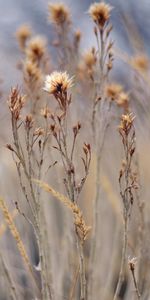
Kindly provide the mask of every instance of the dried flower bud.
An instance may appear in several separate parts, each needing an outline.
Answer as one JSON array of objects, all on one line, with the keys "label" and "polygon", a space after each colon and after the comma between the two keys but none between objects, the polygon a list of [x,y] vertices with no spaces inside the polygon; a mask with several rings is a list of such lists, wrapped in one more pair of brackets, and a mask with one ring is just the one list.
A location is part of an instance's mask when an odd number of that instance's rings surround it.
[{"label": "dried flower bud", "polygon": [[59,130],[59,127],[54,124],[51,124],[50,127],[50,129],[54,137],[57,138],[57,134]]},{"label": "dried flower bud", "polygon": [[69,75],[65,72],[59,72],[55,71],[50,75],[48,75],[46,76],[44,90],[50,94],[55,94],[53,95],[60,93],[66,93],[67,90],[72,87],[73,83],[73,78],[69,78]]},{"label": "dried flower bud", "polygon": [[23,26],[20,26],[16,33],[16,36],[19,43],[20,48],[23,50],[24,50],[26,45],[27,39],[31,36],[31,32],[30,27],[26,25],[21,25]]},{"label": "dried flower bud", "polygon": [[83,150],[86,156],[88,153],[88,151],[86,147],[83,147]]},{"label": "dried flower bud", "polygon": [[149,60],[147,56],[142,54],[141,55],[139,54],[137,55],[130,59],[132,60],[130,62],[133,67],[140,72],[147,72],[149,68]]},{"label": "dried flower bud", "polygon": [[88,144],[84,143],[85,147],[87,148],[90,153],[91,150],[91,146],[88,142]]},{"label": "dried flower bud", "polygon": [[117,100],[116,101],[117,105],[124,108],[127,113],[129,109],[129,95],[127,93],[123,92],[122,91],[119,95]]},{"label": "dried flower bud", "polygon": [[14,150],[11,144],[6,144],[6,148],[10,150],[10,151],[14,151]]},{"label": "dried flower bud", "polygon": [[74,136],[76,136],[81,128],[81,125],[78,121],[77,125],[73,126],[73,130]]},{"label": "dried flower bud", "polygon": [[68,174],[74,174],[75,171],[73,166],[71,166],[68,171]]},{"label": "dried flower bud", "polygon": [[95,48],[93,48],[91,49],[84,54],[83,59],[86,67],[90,70],[94,67],[97,61],[96,53]]},{"label": "dried flower bud", "polygon": [[112,9],[112,7],[104,2],[99,2],[101,3],[97,3],[91,4],[91,5],[89,9],[89,13],[95,23],[102,29],[107,21],[109,20],[110,16],[110,12]]},{"label": "dried flower bud", "polygon": [[130,256],[128,259],[128,263],[131,271],[133,272],[135,270],[135,266],[137,262],[137,258],[135,257],[134,257],[130,259]]},{"label": "dried flower bud", "polygon": [[76,227],[76,231],[82,243],[86,240],[88,234],[91,229],[91,226],[87,226],[84,221],[82,213],[79,209],[79,208],[74,205],[76,207],[73,207],[74,219],[74,223]]},{"label": "dried flower bud", "polygon": [[36,129],[35,130],[33,135],[35,136],[39,136],[44,135],[44,129],[40,127]]},{"label": "dried flower bud", "polygon": [[121,120],[120,126],[119,127],[119,131],[122,132],[122,131],[126,133],[127,134],[128,134],[133,124],[133,122],[135,118],[136,117],[133,117],[131,113],[129,114],[127,113],[126,115],[122,115]]},{"label": "dried flower bud", "polygon": [[48,9],[49,7],[49,19],[51,23],[53,23],[58,26],[62,26],[62,24],[65,24],[70,25],[71,23],[70,13],[68,7],[67,8],[64,4],[58,3],[54,4],[49,4]]},{"label": "dried flower bud", "polygon": [[67,96],[67,92],[70,87],[72,87],[73,78],[69,78],[69,75],[65,72],[56,72],[56,71],[51,74],[52,75],[47,75],[46,78],[45,83],[44,90],[50,94],[53,94],[58,103],[61,110],[65,113],[68,106],[71,102],[71,96],[69,97]]},{"label": "dried flower bud", "polygon": [[55,126],[56,125],[52,124],[50,126],[51,131],[54,132],[55,130]]},{"label": "dried flower bud", "polygon": [[79,44],[81,39],[81,32],[82,31],[78,30],[74,33],[74,43],[75,47],[78,47]]},{"label": "dried flower bud", "polygon": [[25,121],[25,125],[27,129],[31,129],[33,126],[33,116],[30,114],[26,116]]},{"label": "dried flower bud", "polygon": [[27,60],[26,62],[25,60],[24,66],[24,70],[23,68],[24,74],[24,78],[25,82],[33,88],[37,82],[38,83],[42,78],[42,74],[41,71],[38,67],[36,63],[31,60]]},{"label": "dried flower bud", "polygon": [[34,37],[30,40],[26,49],[26,53],[27,57],[28,60],[33,62],[36,63],[40,61],[43,57],[46,51],[46,41],[43,37],[37,36]]},{"label": "dried flower bud", "polygon": [[19,93],[19,89],[17,88],[13,88],[11,91],[9,98],[8,103],[9,108],[13,117],[17,121],[19,120],[20,116],[21,109],[23,108],[25,101],[25,96],[24,96]]},{"label": "dried flower bud", "polygon": [[41,114],[46,120],[51,114],[51,113],[50,109],[46,106],[45,108],[41,109]]},{"label": "dried flower bud", "polygon": [[109,61],[107,65],[108,72],[109,71],[111,70],[113,66],[112,61]]},{"label": "dried flower bud", "polygon": [[105,89],[106,96],[112,100],[116,100],[120,93],[122,92],[123,88],[122,86],[116,83],[110,83],[112,84],[108,84]]}]

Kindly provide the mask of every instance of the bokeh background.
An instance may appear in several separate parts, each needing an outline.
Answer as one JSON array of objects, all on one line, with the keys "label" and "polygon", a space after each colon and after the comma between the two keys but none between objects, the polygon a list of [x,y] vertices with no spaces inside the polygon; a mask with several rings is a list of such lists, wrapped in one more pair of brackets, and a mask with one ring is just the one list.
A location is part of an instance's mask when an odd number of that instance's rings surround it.
[{"label": "bokeh background", "polygon": [[[19,52],[14,33],[19,26],[24,23],[30,24],[35,33],[47,35],[50,41],[51,29],[46,17],[48,16],[47,7],[49,2],[56,2],[58,1],[40,0],[4,0],[6,1],[0,0],[0,59],[1,63],[0,68],[0,77],[5,78],[3,85],[7,87],[17,83],[19,75],[18,75],[14,68],[18,58]],[[150,41],[150,34],[149,30],[150,22],[150,0],[144,0],[140,1],[134,0],[111,0],[107,2],[115,8],[112,12],[112,16],[111,18],[114,28],[113,36],[116,44],[125,51],[132,51],[124,24],[122,13],[127,15],[132,23],[139,31],[145,44],[146,49],[149,53]],[[82,47],[86,48],[96,42],[92,33],[92,25],[90,20],[87,15],[87,12],[90,4],[95,1],[83,0],[64,0],[63,2],[69,6],[72,13],[72,17],[76,28],[80,28],[84,35],[82,42]]]}]

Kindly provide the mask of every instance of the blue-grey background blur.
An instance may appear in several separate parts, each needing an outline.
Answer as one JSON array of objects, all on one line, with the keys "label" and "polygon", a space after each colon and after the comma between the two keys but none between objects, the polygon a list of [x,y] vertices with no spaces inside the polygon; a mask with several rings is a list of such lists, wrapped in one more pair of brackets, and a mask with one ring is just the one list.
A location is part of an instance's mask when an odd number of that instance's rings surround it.
[{"label": "blue-grey background blur", "polygon": [[[51,35],[51,28],[49,23],[48,25],[48,12],[47,7],[49,2],[61,2],[56,0],[52,1],[46,0],[0,0],[0,73],[0,78],[4,78],[4,87],[7,88],[17,83],[19,79],[19,73],[14,69],[19,56],[19,52],[17,43],[15,39],[15,31],[21,24],[25,23],[30,24],[35,33],[47,35],[50,41]],[[122,18],[122,12],[127,14],[134,22],[137,26],[139,32],[146,45],[147,52],[149,52],[150,40],[150,33],[149,29],[150,23],[150,0],[111,0],[107,3],[111,4],[114,8],[112,12],[112,22],[114,26],[113,37],[117,46],[126,51],[132,51],[129,44],[126,30],[125,29]],[[93,26],[91,21],[87,14],[89,6],[93,1],[87,0],[64,0],[63,2],[67,4],[70,8],[75,28],[80,28],[84,35],[82,41],[82,47],[85,48],[94,43],[94,36],[92,33],[92,28]]]}]

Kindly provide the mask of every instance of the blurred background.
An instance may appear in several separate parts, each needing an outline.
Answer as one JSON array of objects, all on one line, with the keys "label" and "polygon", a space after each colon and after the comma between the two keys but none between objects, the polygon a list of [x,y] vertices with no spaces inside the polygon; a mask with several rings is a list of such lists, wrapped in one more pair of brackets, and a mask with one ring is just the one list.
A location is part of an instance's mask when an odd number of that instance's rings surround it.
[{"label": "blurred background", "polygon": [[[6,1],[0,0],[0,62],[1,60],[0,69],[0,77],[5,78],[4,83],[4,87],[9,87],[17,83],[18,83],[19,75],[15,70],[15,66],[18,59],[19,51],[15,37],[15,33],[17,29],[21,24],[26,23],[30,25],[35,33],[47,35],[50,42],[51,32],[51,28],[47,21],[48,17],[48,12],[47,8],[49,1],[54,3],[58,1],[40,0],[4,0]],[[150,22],[150,0],[144,0],[140,1],[132,0],[109,0],[111,1],[106,1],[114,7],[111,19],[114,27],[113,36],[116,47],[119,43],[119,47],[126,51],[132,52],[132,49],[128,39],[128,35],[125,27],[124,26],[124,21],[123,14],[127,15],[132,25],[136,27],[144,42],[147,52],[149,52],[150,40],[150,34],[149,30]],[[81,46],[85,48],[95,43],[95,38],[93,34],[93,29],[92,22],[88,16],[87,13],[89,6],[94,1],[86,0],[64,0],[62,2],[67,4],[70,8],[74,24],[77,29],[79,28],[84,34]]]}]

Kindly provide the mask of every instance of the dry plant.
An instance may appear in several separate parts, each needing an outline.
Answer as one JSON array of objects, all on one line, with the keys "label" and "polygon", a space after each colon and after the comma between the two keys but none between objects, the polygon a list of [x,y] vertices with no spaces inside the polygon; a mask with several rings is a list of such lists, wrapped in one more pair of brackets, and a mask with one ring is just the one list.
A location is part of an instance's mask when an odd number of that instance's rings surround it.
[{"label": "dry plant", "polygon": [[81,32],[78,30],[73,30],[72,26],[71,13],[68,7],[66,6],[62,3],[50,3],[48,7],[49,11],[48,21],[54,26],[55,30],[56,36],[52,43],[52,44],[57,50],[57,61],[58,67],[62,70],[68,71],[72,74],[75,70],[77,68],[77,64],[79,57],[79,47],[81,36]]},{"label": "dry plant", "polygon": [[[40,194],[39,188],[35,189],[32,178],[36,178],[41,179],[44,160],[45,149],[48,141],[52,135],[57,145],[52,147],[61,154],[60,155],[63,164],[65,175],[64,182],[66,190],[71,202],[75,204],[71,206],[75,217],[75,229],[79,254],[80,266],[80,275],[81,279],[80,284],[81,292],[80,299],[84,300],[86,296],[86,286],[85,267],[83,247],[83,243],[86,237],[88,230],[82,218],[82,214],[76,204],[88,174],[91,158],[91,149],[90,144],[83,143],[83,156],[81,157],[84,169],[84,174],[80,181],[76,179],[76,167],[74,163],[74,154],[76,146],[77,137],[79,133],[81,126],[79,122],[72,127],[73,138],[71,148],[68,142],[68,132],[70,129],[67,123],[69,108],[71,101],[71,96],[68,95],[68,89],[71,88],[73,79],[69,77],[66,72],[54,72],[50,75],[46,76],[44,89],[48,94],[53,95],[58,106],[56,113],[54,113],[47,107],[42,109],[41,114],[44,119],[45,128],[35,127],[34,121],[32,114],[27,114],[24,119],[21,115],[21,112],[25,104],[25,97],[20,94],[18,88],[12,89],[8,103],[11,114],[13,138],[13,145],[7,144],[7,148],[12,152],[17,169],[21,187],[30,209],[31,219],[26,217],[21,211],[18,203],[16,201],[16,207],[18,210],[33,227],[39,250],[39,255],[41,268],[42,290],[42,295],[43,299],[50,299],[52,295],[50,284],[46,268],[45,255],[44,251],[45,246],[43,243],[43,231],[41,222],[41,218],[43,218],[43,213],[41,205]],[[22,141],[20,134],[22,129],[26,140]],[[28,190],[27,185],[29,186],[29,192]]]},{"label": "dry plant", "polygon": [[129,260],[128,264],[129,262],[129,267],[132,275],[133,281],[135,288],[136,293],[137,295],[137,299],[141,299],[140,293],[137,285],[137,281],[135,275],[135,269],[136,259],[134,256],[131,260],[130,258]]},{"label": "dry plant", "polygon": [[96,193],[94,201],[93,216],[93,234],[91,246],[91,250],[89,267],[90,271],[89,284],[88,298],[92,300],[93,294],[92,287],[95,280],[93,272],[94,272],[93,264],[95,264],[96,258],[97,245],[97,241],[96,237],[98,233],[97,231],[98,227],[98,213],[100,197],[100,182],[101,160],[102,152],[107,129],[108,129],[110,122],[110,112],[112,101],[110,101],[105,94],[105,90],[108,80],[109,74],[112,68],[113,56],[112,50],[113,42],[109,38],[110,34],[112,30],[112,25],[109,23],[111,8],[112,7],[103,2],[102,2],[92,4],[89,9],[89,13],[94,22],[95,22],[94,33],[96,37],[98,51],[97,60],[97,67],[94,73],[90,73],[90,76],[93,83],[93,87],[94,92],[92,112],[92,122],[91,122],[93,134],[93,139],[95,144],[96,150],[97,163],[96,172]]},{"label": "dry plant", "polygon": [[[46,278],[45,263],[45,257],[43,253],[43,230],[40,225],[40,220],[42,216],[42,212],[40,200],[40,191],[36,190],[33,186],[32,177],[36,175],[40,180],[41,176],[45,146],[48,140],[50,134],[48,131],[47,117],[44,117],[45,121],[45,128],[35,128],[34,123],[33,117],[30,113],[21,119],[21,113],[22,109],[25,104],[25,97],[20,94],[18,88],[14,88],[11,92],[8,103],[11,114],[12,127],[13,139],[13,145],[7,144],[7,148],[12,152],[13,156],[16,166],[19,178],[20,185],[30,210],[31,218],[27,218],[23,212],[23,215],[31,225],[34,231],[38,244],[40,261],[41,265],[42,291],[43,298],[51,298],[51,292],[49,284],[49,280]],[[39,151],[39,156],[37,159],[35,153],[34,148],[37,143],[38,153]],[[22,141],[21,138],[22,133],[21,131],[22,129],[25,140]],[[16,208],[20,211],[19,205],[16,201]]]},{"label": "dry plant", "polygon": [[[68,196],[70,199],[71,203],[76,203],[70,206],[75,216],[75,229],[77,236],[77,245],[79,253],[80,267],[80,278],[81,276],[80,285],[81,290],[80,297],[81,300],[86,300],[86,286],[85,265],[83,247],[83,242],[86,237],[86,232],[87,230],[82,219],[82,215],[77,205],[76,204],[78,200],[80,194],[86,180],[89,170],[91,158],[91,149],[90,144],[84,143],[83,148],[83,155],[81,158],[83,162],[84,170],[85,175],[81,179],[80,181],[77,181],[76,175],[77,171],[74,161],[74,154],[76,146],[77,139],[81,126],[79,122],[72,127],[73,137],[72,144],[69,150],[68,136],[70,129],[68,123],[68,119],[69,109],[71,102],[71,96],[68,95],[68,90],[72,85],[73,78],[69,78],[67,73],[58,72],[54,72],[46,77],[44,90],[50,94],[53,94],[58,104],[59,112],[55,114],[51,114],[52,125],[50,124],[51,131],[53,136],[56,143],[54,147],[60,154],[65,174],[64,183]],[[65,204],[69,207],[69,202]]]},{"label": "dry plant", "polygon": [[122,252],[121,266],[120,269],[119,277],[115,293],[114,298],[116,300],[119,295],[119,294],[124,278],[125,267],[127,250],[128,234],[128,230],[129,220],[131,216],[131,212],[134,199],[134,190],[138,189],[137,180],[137,175],[134,171],[132,166],[134,157],[135,149],[135,132],[133,123],[134,119],[134,118],[131,113],[130,114],[122,115],[121,122],[119,128],[119,132],[121,136],[124,150],[124,159],[122,163],[122,167],[120,171],[119,179],[120,193],[122,199],[123,205],[124,228],[124,234]]},{"label": "dry plant", "polygon": [[[23,24],[16,32],[21,57],[17,63],[17,69],[22,79],[22,85],[11,88],[7,101],[11,127],[6,146],[12,156],[13,167],[9,169],[11,180],[9,189],[4,183],[0,199],[0,207],[2,214],[0,222],[0,235],[2,247],[0,254],[0,270],[2,278],[0,299],[59,300],[117,300],[138,299],[149,300],[149,286],[150,282],[149,267],[150,262],[149,231],[149,194],[145,187],[149,184],[149,130],[149,56],[141,50],[141,40],[137,50],[132,27],[129,39],[134,48],[134,54],[130,57],[117,48],[111,38],[113,27],[111,23],[111,14],[116,10],[104,1],[90,4],[87,16],[94,24],[94,36],[97,43],[84,51],[80,50],[81,31],[75,29],[70,9],[62,3],[49,3],[47,12],[49,24],[52,30],[51,40],[38,34],[28,24]],[[118,82],[113,68],[115,55],[123,60],[131,74],[130,84],[122,81]],[[14,243],[9,254],[9,235]],[[119,118],[120,119],[119,136],[117,131]],[[2,153],[2,161],[5,156],[10,154]],[[120,161],[123,155],[122,165],[120,170]],[[24,263],[20,268],[20,258]],[[5,290],[3,281],[9,288]],[[148,137],[146,145],[143,140]]]}]

